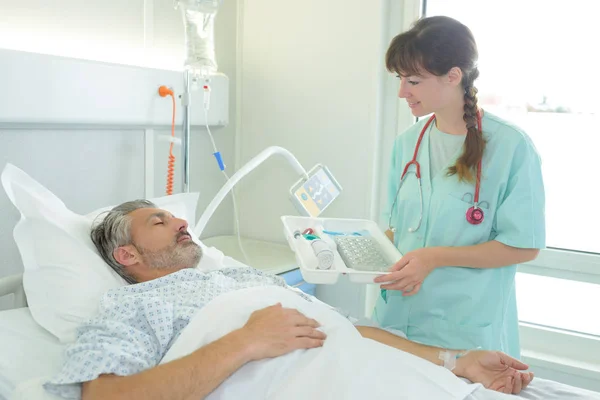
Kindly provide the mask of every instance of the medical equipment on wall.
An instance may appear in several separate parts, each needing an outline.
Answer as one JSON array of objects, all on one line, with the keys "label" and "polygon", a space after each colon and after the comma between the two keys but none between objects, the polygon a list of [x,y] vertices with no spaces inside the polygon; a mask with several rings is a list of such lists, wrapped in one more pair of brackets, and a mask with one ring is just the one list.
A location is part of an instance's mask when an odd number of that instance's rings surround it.
[{"label": "medical equipment on wall", "polygon": [[294,252],[304,280],[309,283],[320,284],[335,284],[341,275],[348,275],[350,281],[357,283],[372,283],[376,277],[387,274],[389,269],[403,256],[389,240],[374,221],[355,219],[322,218],[291,216],[283,216],[284,234],[290,247]]},{"label": "medical equipment on wall", "polygon": [[[418,182],[420,201],[420,209],[419,220],[417,226],[408,228],[408,232],[413,233],[417,231],[421,226],[423,215],[423,192],[421,180],[420,164],[417,160],[418,154],[422,140],[426,131],[430,125],[435,119],[435,114],[429,118],[421,131],[416,144],[412,160],[405,165],[395,197],[390,212],[390,216],[388,222],[389,231],[396,232],[396,228],[392,224],[393,213],[397,202],[399,193],[405,181],[407,174],[411,173],[415,175]],[[484,218],[484,213],[480,205],[488,202],[479,202],[479,197],[481,178],[481,159],[477,167],[475,194],[465,193],[464,197],[468,195],[472,195],[473,205],[466,212],[466,220],[473,225],[477,225],[483,222]],[[478,111],[477,116],[478,130],[482,130],[481,114]],[[414,166],[414,170],[409,170],[410,166]]]},{"label": "medical equipment on wall", "polygon": [[[270,157],[277,154],[283,156],[292,166],[301,177],[300,186],[307,182],[321,182],[335,185],[336,190],[341,192],[342,188],[337,183],[329,171],[327,169],[327,178],[324,178],[323,171],[327,168],[320,165],[315,166],[308,174],[292,153],[281,147],[273,146],[264,150],[239,169],[225,184],[209,204],[198,221],[193,231],[197,236],[201,235],[209,220],[225,197],[240,180],[256,168]],[[313,208],[308,208],[301,206],[298,208],[307,215],[318,216],[322,210],[317,207]],[[296,203],[301,203],[293,195],[291,200]],[[293,189],[299,185],[295,184],[289,192],[294,193]],[[329,204],[338,196],[330,198]]]}]

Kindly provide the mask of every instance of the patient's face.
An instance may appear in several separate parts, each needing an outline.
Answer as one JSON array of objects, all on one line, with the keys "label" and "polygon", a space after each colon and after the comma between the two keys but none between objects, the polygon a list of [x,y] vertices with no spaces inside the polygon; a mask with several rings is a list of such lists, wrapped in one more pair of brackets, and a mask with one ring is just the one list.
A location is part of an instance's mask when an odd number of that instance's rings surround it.
[{"label": "patient's face", "polygon": [[199,263],[202,254],[201,248],[193,241],[187,229],[188,225],[186,221],[175,217],[165,210],[149,208],[143,208],[130,213],[131,221],[131,233],[134,246],[139,253],[145,265],[152,269],[170,269],[174,271],[186,268],[193,268]]}]

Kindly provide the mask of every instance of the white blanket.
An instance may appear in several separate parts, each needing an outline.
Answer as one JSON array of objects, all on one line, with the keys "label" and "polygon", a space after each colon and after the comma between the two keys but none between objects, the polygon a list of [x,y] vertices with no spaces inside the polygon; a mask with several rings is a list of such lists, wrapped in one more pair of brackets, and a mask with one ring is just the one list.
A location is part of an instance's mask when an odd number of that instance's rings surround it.
[{"label": "white blanket", "polygon": [[244,325],[253,311],[281,302],[284,307],[295,308],[307,316],[320,322],[323,330],[328,336],[322,348],[296,351],[281,357],[249,363],[236,372],[212,393],[207,399],[283,399],[287,400],[326,399],[364,399],[381,397],[398,399],[464,399],[480,386],[463,382],[447,370],[414,356],[362,337],[349,321],[322,303],[310,303],[286,289],[277,287],[260,287],[236,291],[220,296],[211,302],[198,313],[184,330],[160,363],[165,363],[184,356],[205,345]]},{"label": "white blanket", "polygon": [[[484,389],[479,385],[467,384],[448,371],[414,356],[361,337],[349,321],[322,303],[310,304],[289,290],[275,287],[265,287],[241,290],[220,296],[212,301],[195,316],[163,359],[163,363],[182,357],[236,329],[243,326],[253,311],[280,302],[286,307],[293,307],[320,322],[328,336],[323,348],[304,351],[297,351],[282,357],[250,363],[240,369],[210,395],[208,399],[258,399],[262,400],[281,399],[289,400],[324,399],[338,400],[368,399],[380,397],[394,399],[432,399],[505,400],[525,398],[531,400],[600,400],[600,393],[590,392],[556,382],[535,378],[529,388],[521,393],[521,397],[504,395]],[[9,400],[59,400],[41,387],[57,371],[48,371],[48,375],[19,383]]]}]

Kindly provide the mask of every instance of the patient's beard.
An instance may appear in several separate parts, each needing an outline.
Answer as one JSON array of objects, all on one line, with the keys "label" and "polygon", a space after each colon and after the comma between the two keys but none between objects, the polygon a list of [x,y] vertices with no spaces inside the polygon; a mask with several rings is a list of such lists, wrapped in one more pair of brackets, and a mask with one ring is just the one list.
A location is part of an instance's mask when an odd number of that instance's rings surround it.
[{"label": "patient's beard", "polygon": [[202,256],[202,251],[199,245],[190,240],[180,243],[176,242],[162,249],[154,251],[144,248],[133,243],[137,250],[144,259],[145,264],[152,269],[168,269],[179,270],[187,268],[193,268],[197,266]]}]

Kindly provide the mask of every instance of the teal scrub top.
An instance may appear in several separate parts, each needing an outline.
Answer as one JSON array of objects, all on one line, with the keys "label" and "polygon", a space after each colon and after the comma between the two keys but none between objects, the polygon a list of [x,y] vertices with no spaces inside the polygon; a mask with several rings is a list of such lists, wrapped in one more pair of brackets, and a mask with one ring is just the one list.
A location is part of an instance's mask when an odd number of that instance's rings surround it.
[{"label": "teal scrub top", "polygon": [[[395,244],[402,254],[424,247],[441,246],[470,246],[494,240],[516,248],[545,248],[545,199],[540,158],[530,138],[519,128],[485,111],[482,121],[483,135],[487,143],[482,162],[480,197],[485,214],[484,221],[478,225],[472,225],[466,221],[466,211],[471,207],[475,184],[459,181],[457,176],[446,176],[447,167],[453,165],[463,151],[462,146],[443,170],[431,177],[430,170],[429,128],[425,133],[417,159],[421,167],[423,198],[423,218],[421,227],[415,233],[409,233],[408,228],[417,226],[421,207],[417,180],[414,174],[407,174],[392,214],[392,225],[396,227]],[[516,265],[490,269],[476,269],[457,266],[447,266],[436,269],[426,277],[419,292],[414,296],[403,297],[401,291],[383,289],[374,309],[373,317],[382,327],[402,330],[410,340],[425,344],[453,349],[470,349],[479,348],[502,351],[516,358],[520,358],[520,348],[515,288]],[[393,148],[389,181],[387,215],[382,216],[387,225],[404,166],[412,159],[418,137],[427,119],[425,118],[397,137]]]}]

